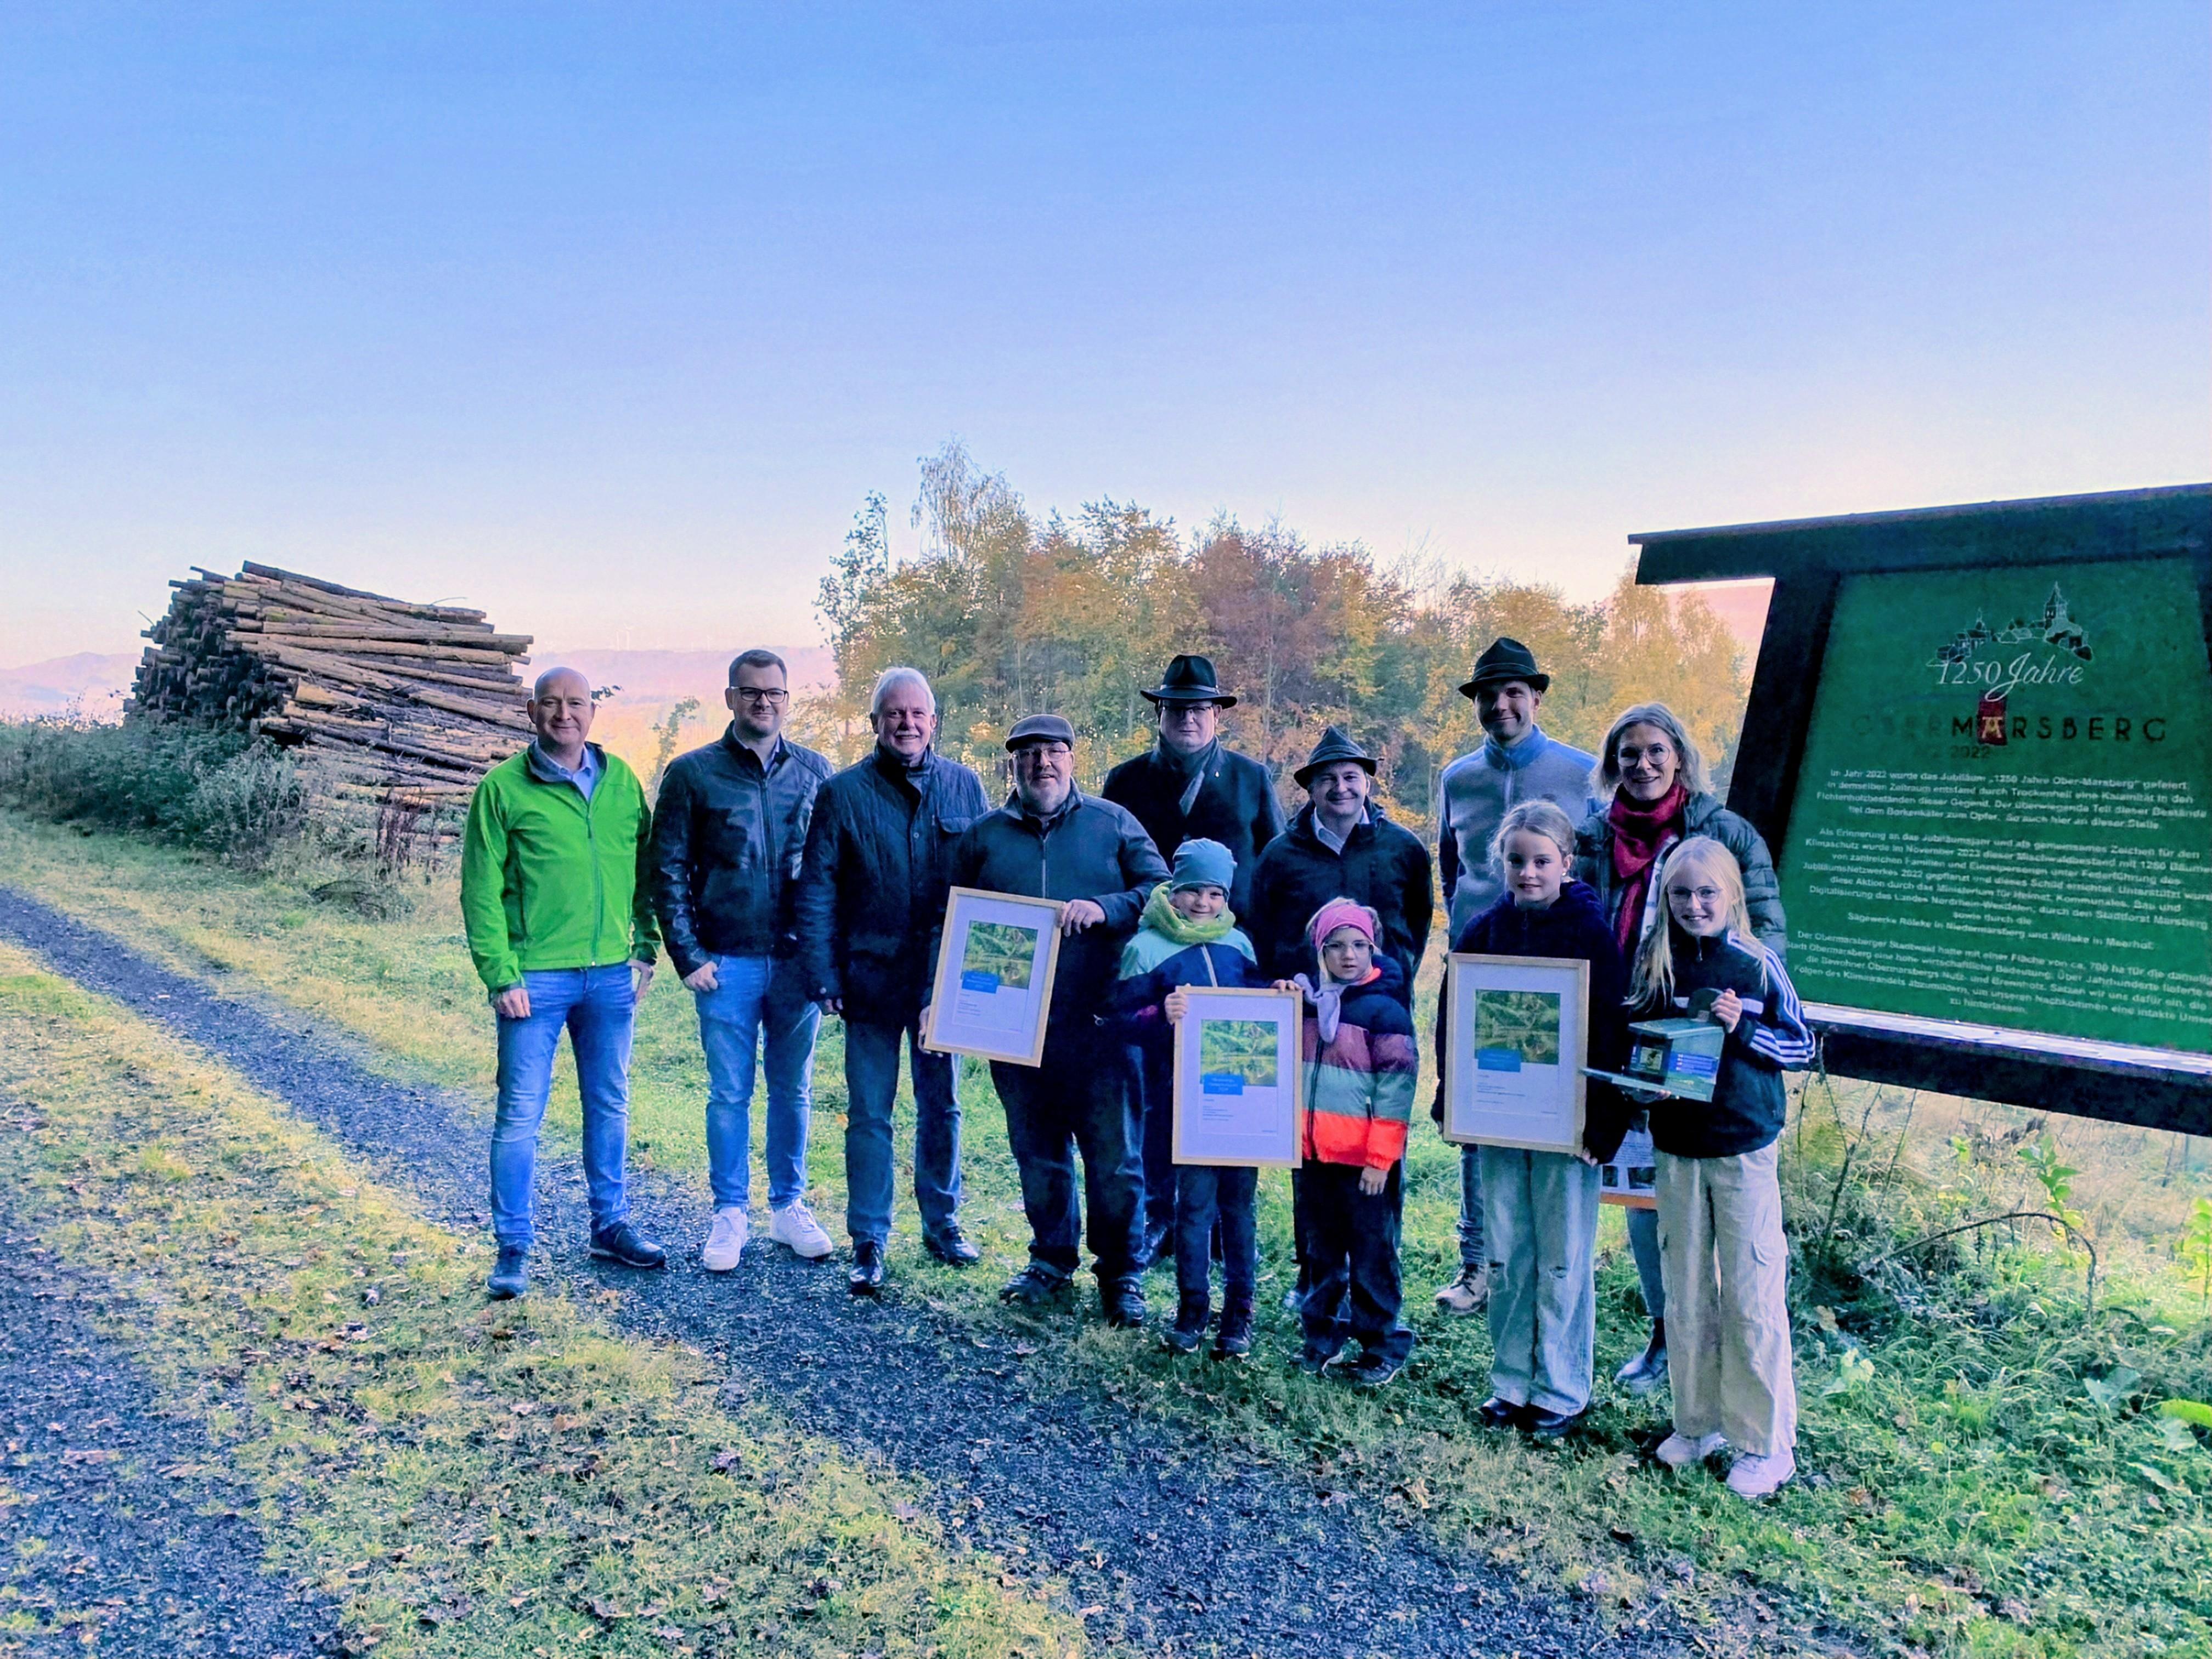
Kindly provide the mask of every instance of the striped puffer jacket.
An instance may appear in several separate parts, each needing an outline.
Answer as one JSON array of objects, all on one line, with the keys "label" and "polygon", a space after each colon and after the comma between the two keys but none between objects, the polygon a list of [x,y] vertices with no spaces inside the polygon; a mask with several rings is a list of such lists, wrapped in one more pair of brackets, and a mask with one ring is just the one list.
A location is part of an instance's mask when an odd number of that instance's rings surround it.
[{"label": "striped puffer jacket", "polygon": [[1310,1006],[1302,1024],[1305,1101],[1304,1158],[1310,1161],[1389,1170],[1403,1157],[1417,1079],[1418,1054],[1411,1017],[1404,1001],[1403,972],[1391,957],[1378,954],[1374,977],[1344,992],[1335,1037],[1324,1046]]}]

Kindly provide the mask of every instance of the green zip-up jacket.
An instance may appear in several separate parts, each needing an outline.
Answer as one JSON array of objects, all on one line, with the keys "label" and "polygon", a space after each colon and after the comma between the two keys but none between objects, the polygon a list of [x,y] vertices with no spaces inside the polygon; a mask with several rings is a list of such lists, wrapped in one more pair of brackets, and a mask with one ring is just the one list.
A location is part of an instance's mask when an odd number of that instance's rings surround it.
[{"label": "green zip-up jacket", "polygon": [[469,946],[479,976],[494,994],[521,982],[524,974],[654,960],[660,945],[648,882],[650,812],[640,780],[623,761],[592,744],[599,774],[589,802],[572,782],[546,777],[532,768],[528,750],[498,764],[483,779],[473,795],[464,838],[460,898]]}]

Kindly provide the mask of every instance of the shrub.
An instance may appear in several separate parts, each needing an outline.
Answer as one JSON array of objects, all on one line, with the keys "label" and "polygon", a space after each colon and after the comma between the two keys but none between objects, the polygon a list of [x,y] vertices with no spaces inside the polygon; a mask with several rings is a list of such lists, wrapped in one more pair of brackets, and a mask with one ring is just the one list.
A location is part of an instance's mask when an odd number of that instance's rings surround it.
[{"label": "shrub", "polygon": [[233,864],[258,868],[282,848],[299,842],[309,823],[309,781],[292,758],[270,744],[233,734],[149,726],[90,726],[57,720],[0,724],[0,799],[41,818],[153,835],[199,848]]}]

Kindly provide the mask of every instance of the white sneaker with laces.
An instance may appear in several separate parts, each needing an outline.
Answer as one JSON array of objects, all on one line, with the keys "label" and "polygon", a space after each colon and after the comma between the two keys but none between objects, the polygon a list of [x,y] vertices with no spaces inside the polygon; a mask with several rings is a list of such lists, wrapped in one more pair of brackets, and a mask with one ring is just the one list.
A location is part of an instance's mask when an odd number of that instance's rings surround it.
[{"label": "white sneaker with laces", "polygon": [[833,1243],[814,1218],[804,1200],[794,1200],[791,1204],[772,1210],[768,1237],[773,1242],[785,1245],[803,1259],[816,1261],[829,1257],[834,1251]]},{"label": "white sneaker with laces", "polygon": [[1795,1471],[1794,1453],[1786,1449],[1769,1455],[1742,1454],[1735,1461],[1726,1480],[1730,1491],[1747,1500],[1756,1500],[1770,1496],[1793,1478]]},{"label": "white sneaker with laces", "polygon": [[1486,1267],[1470,1265],[1463,1267],[1458,1276],[1435,1293],[1434,1301],[1442,1310],[1453,1315],[1471,1315],[1484,1310],[1489,1300],[1489,1285]]},{"label": "white sneaker with laces", "polygon": [[1726,1447],[1724,1437],[1717,1431],[1692,1440],[1677,1432],[1673,1432],[1656,1448],[1656,1457],[1670,1468],[1680,1469],[1701,1462]]},{"label": "white sneaker with laces", "polygon": [[733,1206],[716,1209],[710,1231],[702,1250],[702,1262],[706,1270],[717,1273],[732,1271],[738,1264],[749,1237],[749,1220],[744,1207]]}]

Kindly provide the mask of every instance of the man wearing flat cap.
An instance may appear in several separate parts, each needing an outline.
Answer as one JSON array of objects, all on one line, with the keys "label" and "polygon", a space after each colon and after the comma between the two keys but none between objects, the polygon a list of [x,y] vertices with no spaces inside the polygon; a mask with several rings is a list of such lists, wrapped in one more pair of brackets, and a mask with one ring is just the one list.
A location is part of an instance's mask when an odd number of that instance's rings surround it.
[{"label": "man wearing flat cap", "polygon": [[[1125,808],[1082,792],[1074,785],[1073,729],[1061,716],[1042,714],[1018,722],[1006,740],[1014,780],[1012,799],[967,828],[952,857],[951,884],[1063,902],[1060,952],[1054,979],[1041,1066],[993,1062],[994,1084],[1004,1108],[1032,1237],[1030,1263],[1001,1292],[1006,1301],[1039,1306],[1063,1294],[1079,1263],[1085,1200],[1103,1311],[1110,1324],[1140,1325],[1146,1314],[1138,1261],[1142,1177],[1136,1128],[1129,1107],[1118,1040],[1098,1019],[1110,1003],[1121,945],[1134,930],[1146,901],[1170,872],[1143,827]],[[1084,1201],[1076,1195],[1076,1152],[1083,1158]]]},{"label": "man wearing flat cap", "polygon": [[[1527,646],[1502,635],[1484,650],[1461,691],[1474,702],[1486,738],[1483,747],[1447,765],[1440,779],[1439,871],[1453,939],[1503,892],[1502,874],[1491,864],[1490,846],[1508,809],[1537,799],[1553,802],[1578,824],[1598,805],[1593,787],[1595,757],[1549,737],[1537,725],[1536,714],[1550,683]],[[1459,1276],[1437,1293],[1436,1301],[1446,1312],[1472,1314],[1487,1302],[1481,1191],[1475,1148],[1462,1149],[1462,1210],[1458,1228],[1463,1267]]]},{"label": "man wearing flat cap", "polygon": [[[1270,775],[1261,763],[1227,748],[1218,736],[1219,712],[1235,706],[1238,699],[1220,688],[1212,660],[1193,653],[1173,657],[1158,688],[1139,691],[1157,709],[1157,742],[1153,748],[1113,768],[1100,791],[1106,799],[1127,808],[1145,828],[1163,859],[1171,862],[1183,841],[1206,838],[1227,848],[1236,865],[1228,896],[1231,912],[1243,916],[1250,902],[1252,873],[1259,854],[1285,826]],[[1143,1087],[1144,1067],[1132,1065],[1142,1134],[1146,1188],[1145,1231],[1140,1255],[1147,1263],[1159,1256],[1174,1225],[1176,1187],[1172,1154],[1172,1101],[1153,1098]]]},{"label": "man wearing flat cap", "polygon": [[1347,897],[1376,911],[1382,920],[1379,942],[1403,969],[1407,997],[1429,934],[1434,906],[1430,854],[1419,838],[1391,821],[1370,799],[1376,762],[1340,727],[1331,726],[1293,776],[1310,795],[1286,830],[1262,852],[1253,876],[1253,915],[1246,922],[1264,974],[1279,980],[1316,971],[1305,932],[1320,907],[1334,897]]}]

